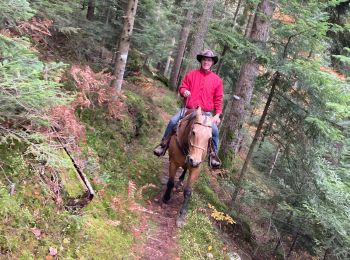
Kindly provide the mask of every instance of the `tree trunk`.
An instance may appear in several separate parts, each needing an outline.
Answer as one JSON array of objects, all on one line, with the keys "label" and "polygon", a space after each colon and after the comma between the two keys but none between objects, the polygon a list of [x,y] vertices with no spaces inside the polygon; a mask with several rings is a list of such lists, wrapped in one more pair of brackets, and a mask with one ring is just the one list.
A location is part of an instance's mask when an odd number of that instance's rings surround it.
[{"label": "tree trunk", "polygon": [[213,9],[216,1],[214,0],[207,0],[206,3],[200,22],[195,35],[194,37],[194,41],[191,47],[189,54],[189,62],[186,66],[186,69],[183,71],[186,72],[197,67],[196,55],[202,50],[204,43],[204,38],[207,32],[208,28],[209,21],[212,15]]},{"label": "tree trunk", "polygon": [[232,24],[233,24],[232,27],[233,29],[234,27],[235,26],[238,15],[242,1],[243,0],[239,0],[237,4],[237,5],[233,19]]},{"label": "tree trunk", "polygon": [[[226,122],[223,122],[224,127],[223,131],[221,147],[219,153],[225,167],[230,167],[235,154],[233,153],[236,149],[235,144],[241,128],[245,120],[246,110],[250,103],[253,90],[253,85],[258,73],[258,69],[259,65],[254,54],[253,54],[248,58],[248,62],[242,65],[233,96],[231,105],[227,115],[225,115]],[[253,42],[257,42],[264,46],[266,42],[271,28],[271,24],[269,20],[272,16],[275,6],[273,2],[269,0],[262,0],[258,6],[258,11],[255,17],[250,38]]]},{"label": "tree trunk", "polygon": [[[227,44],[225,44],[223,48],[222,53],[220,57],[220,59],[217,66],[216,74],[219,74],[221,70],[225,54],[226,54],[227,50],[229,50],[229,45]],[[233,19],[232,24],[232,28],[236,27],[235,26],[238,15],[239,10],[242,2],[243,1],[239,0],[237,4],[237,5]],[[225,3],[226,5],[226,2]]]},{"label": "tree trunk", "polygon": [[105,24],[108,25],[109,24],[110,16],[111,9],[108,5],[107,9],[106,18]]},{"label": "tree trunk", "polygon": [[[175,58],[174,63],[171,74],[170,81],[171,86],[175,89],[176,89],[179,75],[179,73],[186,46],[189,34],[191,22],[192,22],[193,10],[195,8],[189,8],[187,11],[186,18],[184,23],[180,32],[179,40],[177,49],[177,53]],[[195,6],[197,0],[191,0],[190,6],[193,7]]]},{"label": "tree trunk", "polygon": [[118,46],[118,49],[116,53],[116,62],[114,72],[115,79],[111,83],[111,87],[116,88],[117,91],[120,92],[124,75],[128,53],[130,45],[130,38],[132,34],[135,17],[137,8],[138,0],[129,0],[127,8],[126,16],[124,16],[124,20],[123,27]]},{"label": "tree trunk", "polygon": [[[166,64],[165,66],[163,75],[166,77],[168,77],[168,74],[171,60],[172,52],[172,48],[169,52]],[[172,40],[171,46],[174,46],[175,44],[175,37],[173,37]]]},{"label": "tree trunk", "polygon": [[273,255],[276,255],[277,253],[277,251],[281,243],[281,238],[278,238],[278,239],[277,243],[273,252]]},{"label": "tree trunk", "polygon": [[270,167],[269,172],[269,173],[270,178],[274,169],[278,158],[281,150],[281,146],[279,145],[276,150],[276,152],[274,156],[273,161]]},{"label": "tree trunk", "polygon": [[87,13],[86,17],[88,20],[92,20],[94,19],[95,5],[95,0],[89,0],[88,5]]},{"label": "tree trunk", "polygon": [[287,258],[290,257],[295,245],[299,235],[299,233],[297,232],[294,238],[291,246],[289,251],[287,255]]},{"label": "tree trunk", "polygon": [[324,253],[323,259],[321,260],[326,260],[330,250],[328,249],[330,248],[327,248]]},{"label": "tree trunk", "polygon": [[216,74],[219,74],[221,70],[223,63],[224,57],[226,53],[229,48],[228,44],[225,44],[222,51],[217,67]]},{"label": "tree trunk", "polygon": [[257,143],[266,118],[267,114],[269,108],[277,85],[280,77],[279,73],[277,72],[274,78],[268,98],[266,103],[256,131],[252,142],[249,148],[249,150],[242,168],[236,186],[236,188],[233,194],[232,199],[232,201],[233,205],[235,201],[240,190],[242,181],[244,176],[245,175],[248,168],[249,163],[255,147]]},{"label": "tree trunk", "polygon": [[245,31],[244,35],[247,39],[248,38],[250,37],[251,29],[252,31],[253,22],[255,18],[256,13],[250,13],[249,16]]}]

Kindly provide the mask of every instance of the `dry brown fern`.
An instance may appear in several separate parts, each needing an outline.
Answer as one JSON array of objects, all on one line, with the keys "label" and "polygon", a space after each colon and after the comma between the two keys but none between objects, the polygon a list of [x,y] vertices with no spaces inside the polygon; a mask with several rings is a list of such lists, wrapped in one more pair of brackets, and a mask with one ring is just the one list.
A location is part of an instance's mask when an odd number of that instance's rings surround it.
[{"label": "dry brown fern", "polygon": [[88,66],[82,67],[74,64],[71,68],[70,73],[75,81],[75,84],[78,90],[79,90],[78,97],[73,103],[74,106],[79,106],[85,108],[96,106],[106,106],[109,116],[119,119],[122,117],[122,113],[124,108],[124,102],[125,96],[121,92],[117,92],[114,88],[108,87],[113,77],[110,73],[106,73],[103,71],[96,73]]},{"label": "dry brown fern", "polygon": [[17,27],[20,31],[25,33],[31,36],[35,43],[40,44],[46,46],[48,45],[47,39],[47,36],[51,36],[51,34],[48,28],[52,25],[53,21],[45,18],[44,19],[36,18],[38,17],[34,17],[29,21],[21,21]]}]

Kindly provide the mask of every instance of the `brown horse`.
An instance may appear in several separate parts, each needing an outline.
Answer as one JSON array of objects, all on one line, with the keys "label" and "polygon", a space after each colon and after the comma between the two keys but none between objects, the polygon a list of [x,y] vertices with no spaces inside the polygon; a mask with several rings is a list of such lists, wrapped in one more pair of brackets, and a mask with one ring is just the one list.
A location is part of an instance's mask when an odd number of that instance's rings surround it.
[{"label": "brown horse", "polygon": [[[166,203],[170,200],[172,191],[174,184],[176,172],[179,167],[183,168],[185,173],[187,168],[189,172],[186,183],[184,187],[184,200],[178,217],[176,221],[177,226],[180,227],[183,225],[188,203],[192,194],[192,187],[199,175],[202,163],[204,160],[207,153],[208,146],[211,141],[212,133],[212,116],[203,115],[200,106],[198,109],[184,117],[180,122],[177,129],[176,134],[171,137],[169,148],[169,179],[167,184],[167,188],[163,196],[163,202]],[[179,181],[184,178],[184,173]]]}]

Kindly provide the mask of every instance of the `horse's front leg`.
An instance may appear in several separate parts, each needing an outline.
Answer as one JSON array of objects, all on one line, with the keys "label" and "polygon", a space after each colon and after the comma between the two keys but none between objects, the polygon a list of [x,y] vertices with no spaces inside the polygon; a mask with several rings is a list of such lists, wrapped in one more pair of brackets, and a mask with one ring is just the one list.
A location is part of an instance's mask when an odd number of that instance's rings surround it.
[{"label": "horse's front leg", "polygon": [[183,171],[180,177],[179,178],[179,179],[176,183],[175,187],[177,191],[183,186],[183,182],[186,174],[187,168],[187,167],[186,165],[183,169]]},{"label": "horse's front leg", "polygon": [[163,203],[167,203],[170,200],[173,187],[174,187],[174,183],[176,172],[176,171],[178,167],[175,163],[170,161],[169,164],[169,178],[167,183],[167,187],[162,199]]},{"label": "horse's front leg", "polygon": [[189,173],[186,184],[184,190],[184,200],[178,217],[176,221],[177,228],[178,227],[182,227],[184,223],[187,210],[188,204],[192,195],[192,188],[194,183],[198,178],[200,172],[200,168],[190,168]]}]

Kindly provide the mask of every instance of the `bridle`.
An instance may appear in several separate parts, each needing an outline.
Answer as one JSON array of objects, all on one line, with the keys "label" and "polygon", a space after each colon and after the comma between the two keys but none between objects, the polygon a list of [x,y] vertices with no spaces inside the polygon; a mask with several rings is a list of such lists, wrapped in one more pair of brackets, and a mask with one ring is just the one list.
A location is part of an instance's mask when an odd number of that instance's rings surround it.
[{"label": "bridle", "polygon": [[[203,147],[193,144],[191,140],[191,137],[189,137],[189,141],[188,142],[190,147],[198,148],[199,149],[205,151],[207,150],[207,147]],[[213,128],[211,127],[213,126],[202,123],[198,122],[194,122],[192,128],[191,126],[191,131],[193,130],[193,126],[196,124],[206,127]],[[204,122],[206,122],[207,118],[207,116],[205,116],[205,118]],[[211,137],[209,140],[210,142]]]},{"label": "bridle", "polygon": [[[207,147],[203,147],[195,144],[191,141],[191,136],[187,134],[187,145],[184,145],[184,142],[179,139],[179,135],[177,134],[176,135],[176,143],[178,147],[182,152],[182,153],[186,158],[187,161],[189,154],[189,148],[191,147],[199,149],[203,151],[204,152],[207,150]],[[205,127],[211,128],[213,126],[206,124],[208,117],[209,116],[205,115],[205,119],[201,122],[194,121],[191,126],[188,133],[192,131],[193,131],[193,126],[197,124],[202,126]],[[189,117],[184,120],[187,121],[185,128],[187,128],[191,121],[195,119],[195,114],[193,113],[187,116]],[[182,125],[182,123],[186,123],[180,119],[180,123],[178,124],[178,128],[176,132],[177,133],[179,132],[180,125]],[[208,142],[210,145],[211,139],[211,138],[209,138]]]}]

